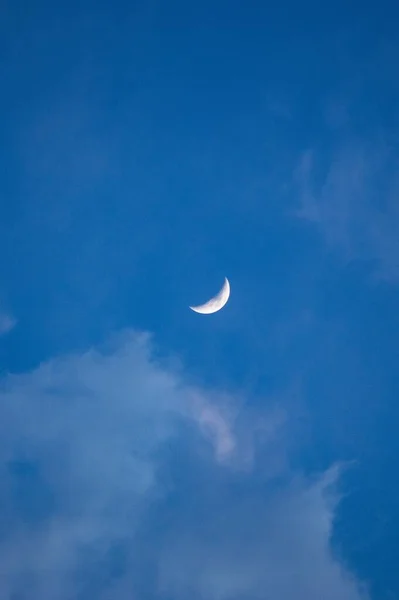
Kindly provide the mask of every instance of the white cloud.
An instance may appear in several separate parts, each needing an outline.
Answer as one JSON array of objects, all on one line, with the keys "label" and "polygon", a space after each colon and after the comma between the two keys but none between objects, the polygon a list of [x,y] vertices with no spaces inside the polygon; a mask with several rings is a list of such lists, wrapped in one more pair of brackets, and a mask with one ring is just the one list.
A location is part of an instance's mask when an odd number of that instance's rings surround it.
[{"label": "white cloud", "polygon": [[[231,410],[235,400],[185,385],[184,378],[152,359],[149,336],[129,333],[117,338],[106,349],[54,359],[24,375],[9,375],[3,380],[0,395],[0,572],[0,597],[9,600],[15,597],[32,600],[72,600],[85,597],[120,600],[136,597],[162,598],[171,592],[176,599],[188,597],[227,600],[273,596],[283,600],[360,599],[356,586],[340,568],[330,553],[329,540],[334,508],[325,492],[332,483],[324,478],[315,483],[297,480],[281,470],[277,486],[259,461],[267,462],[276,450],[278,419],[266,436],[261,449],[251,463],[252,469],[238,469],[242,449],[246,452],[251,429],[257,429],[240,410]],[[205,451],[208,439],[213,446],[214,458]]]},{"label": "white cloud", "polygon": [[326,158],[329,153],[324,150],[319,153],[315,150],[305,152],[300,161],[295,176],[300,196],[300,205],[295,215],[316,224],[328,245],[337,249],[346,260],[364,260],[372,264],[375,276],[393,282],[399,281],[399,178],[396,165],[398,156],[397,149],[378,137],[367,142],[357,139],[352,139],[333,149],[330,159]]}]

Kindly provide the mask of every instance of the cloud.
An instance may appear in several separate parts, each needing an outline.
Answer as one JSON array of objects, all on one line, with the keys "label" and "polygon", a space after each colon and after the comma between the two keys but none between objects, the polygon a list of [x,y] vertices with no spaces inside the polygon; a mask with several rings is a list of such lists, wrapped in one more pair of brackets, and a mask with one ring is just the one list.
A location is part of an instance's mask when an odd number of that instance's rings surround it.
[{"label": "cloud", "polygon": [[220,409],[216,406],[204,401],[203,397],[198,395],[193,398],[193,406],[198,424],[201,430],[205,436],[212,440],[215,447],[216,457],[218,461],[223,462],[229,458],[233,454],[236,447],[236,441],[232,433],[227,415],[223,415]]},{"label": "cloud", "polygon": [[371,266],[376,277],[395,283],[399,282],[399,177],[397,169],[398,149],[380,136],[367,141],[353,138],[333,148],[328,159],[328,151],[318,152],[314,149],[303,153],[295,174],[295,181],[299,191],[299,207],[295,215],[316,225],[329,246],[339,251],[347,261],[358,260],[367,261]]},{"label": "cloud", "polygon": [[[258,598],[273,597],[285,600],[318,598],[347,600],[361,597],[353,580],[345,576],[339,566],[331,558],[328,542],[331,531],[333,506],[331,484],[336,483],[336,474],[330,472],[313,484],[299,480],[284,481],[275,490],[264,484],[256,490],[256,485],[238,486],[234,492],[226,496],[220,489],[222,502],[212,503],[212,509],[203,513],[202,509],[193,510],[189,525],[184,528],[172,524],[161,560],[161,583],[173,597],[182,598],[194,593],[194,597],[222,600],[232,598]],[[207,495],[199,492],[201,498]]]},{"label": "cloud", "polygon": [[6,313],[0,311],[0,336],[5,334],[12,330],[15,327],[16,323],[16,319],[14,318],[10,315]]},{"label": "cloud", "polygon": [[[333,471],[312,482],[292,475],[284,467],[276,474],[267,464],[285,448],[280,420],[272,416],[267,429],[267,410],[261,420],[262,440],[256,437],[257,426],[235,399],[187,385],[182,373],[175,372],[153,357],[150,336],[127,332],[101,349],[54,359],[25,374],[9,375],[2,380],[0,395],[0,505],[0,596],[5,599],[52,600],[162,598],[234,599],[274,597],[284,600],[335,598],[358,600],[361,596],[355,581],[344,572],[330,552],[329,541],[335,507],[334,490],[339,474]],[[242,469],[241,453],[246,454],[250,442],[253,446],[250,468]]]}]

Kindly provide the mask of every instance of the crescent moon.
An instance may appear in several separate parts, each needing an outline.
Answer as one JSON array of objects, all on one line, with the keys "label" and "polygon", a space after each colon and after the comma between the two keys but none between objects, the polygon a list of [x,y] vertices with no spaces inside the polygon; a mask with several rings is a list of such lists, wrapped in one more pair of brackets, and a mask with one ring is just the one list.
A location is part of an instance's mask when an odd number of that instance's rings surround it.
[{"label": "crescent moon", "polygon": [[205,303],[201,305],[197,306],[190,306],[189,308],[195,312],[202,314],[211,314],[216,312],[220,310],[224,307],[228,300],[230,295],[230,284],[227,278],[225,277],[224,285],[218,294]]}]

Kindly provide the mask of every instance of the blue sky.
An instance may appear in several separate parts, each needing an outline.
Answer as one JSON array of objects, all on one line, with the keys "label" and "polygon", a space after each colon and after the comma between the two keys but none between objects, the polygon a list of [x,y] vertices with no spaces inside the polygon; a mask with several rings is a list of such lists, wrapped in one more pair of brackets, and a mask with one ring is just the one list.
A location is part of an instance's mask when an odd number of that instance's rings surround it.
[{"label": "blue sky", "polygon": [[[398,435],[399,245],[399,98],[397,26],[399,11],[393,2],[330,3],[199,2],[13,2],[0,8],[1,129],[0,310],[0,597],[9,600],[183,600],[265,600],[392,600],[399,597],[397,542],[399,535]],[[230,279],[232,295],[223,311],[205,318],[187,309],[218,292],[225,275]]]}]

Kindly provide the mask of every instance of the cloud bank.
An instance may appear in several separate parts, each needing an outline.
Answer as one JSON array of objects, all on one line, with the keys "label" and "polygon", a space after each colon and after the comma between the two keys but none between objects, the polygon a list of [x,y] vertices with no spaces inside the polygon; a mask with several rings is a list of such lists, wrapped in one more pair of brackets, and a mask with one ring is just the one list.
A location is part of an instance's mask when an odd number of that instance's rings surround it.
[{"label": "cloud bank", "polygon": [[[338,563],[330,551],[329,541],[336,504],[335,487],[339,473],[333,470],[313,482],[269,466],[284,449],[284,439],[279,429],[281,420],[269,415],[272,425],[256,444],[253,433],[257,428],[233,399],[187,385],[183,374],[154,359],[149,336],[127,332],[100,350],[53,359],[30,373],[3,377],[0,390],[0,596],[5,600],[152,599],[231,600],[272,597],[281,600],[358,600],[363,597],[356,582]],[[242,461],[242,454],[248,455],[249,438],[253,446],[250,460]]]}]

